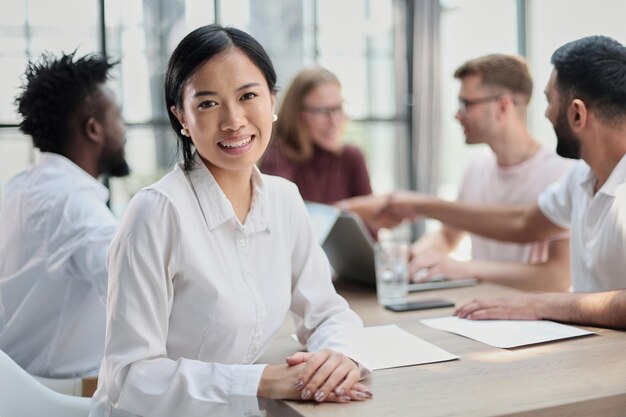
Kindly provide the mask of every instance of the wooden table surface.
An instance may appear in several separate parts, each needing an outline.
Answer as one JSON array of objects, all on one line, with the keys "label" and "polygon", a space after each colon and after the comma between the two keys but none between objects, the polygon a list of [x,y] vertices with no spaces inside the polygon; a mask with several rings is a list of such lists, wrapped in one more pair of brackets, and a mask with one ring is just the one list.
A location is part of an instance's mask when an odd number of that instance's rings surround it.
[{"label": "wooden table surface", "polygon": [[[338,290],[368,326],[394,323],[403,329],[456,355],[461,356],[459,360],[375,371],[364,382],[374,394],[373,400],[343,404],[317,404],[309,402],[283,401],[265,401],[270,416],[334,416],[338,417],[363,416],[582,416],[626,416],[626,332],[584,327],[598,334],[589,336],[511,349],[500,349],[460,336],[427,327],[419,323],[419,319],[451,315],[453,308],[397,313],[390,312],[377,304],[375,294],[370,290],[340,283]],[[480,296],[499,296],[516,294],[514,289],[488,284],[481,284],[477,286],[410,294],[410,300],[445,298],[459,304]],[[291,323],[286,323],[278,338],[259,362],[272,363],[282,362],[286,356],[299,349],[299,345],[288,336],[293,330]]]}]

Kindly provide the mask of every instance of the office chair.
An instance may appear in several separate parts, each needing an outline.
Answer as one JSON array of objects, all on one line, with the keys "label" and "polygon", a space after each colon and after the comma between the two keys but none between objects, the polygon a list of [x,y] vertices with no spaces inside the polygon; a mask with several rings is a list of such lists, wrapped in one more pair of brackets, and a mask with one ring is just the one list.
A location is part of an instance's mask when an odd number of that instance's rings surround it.
[{"label": "office chair", "polygon": [[33,376],[37,381],[52,390],[59,393],[67,395],[87,397],[92,397],[97,387],[97,377],[93,376],[91,377],[77,378],[55,379]]},{"label": "office chair", "polygon": [[91,399],[60,394],[51,390],[40,383],[32,376],[26,372],[0,349],[0,416],[5,417],[87,417],[91,407]]}]

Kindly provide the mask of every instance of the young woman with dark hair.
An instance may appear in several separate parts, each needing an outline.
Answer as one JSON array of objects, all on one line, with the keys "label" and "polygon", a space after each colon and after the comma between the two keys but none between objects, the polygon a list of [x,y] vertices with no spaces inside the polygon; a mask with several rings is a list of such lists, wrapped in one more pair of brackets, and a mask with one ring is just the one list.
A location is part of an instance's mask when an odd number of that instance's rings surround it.
[{"label": "young woman with dark hair", "polygon": [[[271,62],[262,47],[250,35],[236,29],[210,25],[195,30],[182,40],[170,58],[166,76],[165,92],[171,123],[178,136],[184,159],[169,175],[138,193],[131,202],[110,249],[108,266],[110,283],[107,310],[107,340],[93,416],[176,416],[211,415],[216,404],[228,403],[241,396],[344,402],[366,399],[372,395],[358,382],[362,374],[357,363],[343,354],[349,342],[342,339],[344,326],[363,326],[359,318],[333,289],[328,262],[315,240],[307,212],[295,186],[280,178],[261,175],[255,165],[267,146],[272,131],[276,78]],[[297,335],[311,353],[296,353],[281,365],[254,364],[280,329],[289,310],[293,314]]]}]

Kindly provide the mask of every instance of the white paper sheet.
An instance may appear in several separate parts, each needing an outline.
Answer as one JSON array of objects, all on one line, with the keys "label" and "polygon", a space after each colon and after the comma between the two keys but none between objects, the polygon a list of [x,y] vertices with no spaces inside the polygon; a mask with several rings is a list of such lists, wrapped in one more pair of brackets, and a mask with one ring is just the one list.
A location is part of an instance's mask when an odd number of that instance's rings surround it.
[{"label": "white paper sheet", "polygon": [[344,353],[353,358],[360,358],[363,365],[370,370],[375,370],[406,366],[453,360],[459,357],[452,354],[403,330],[396,325],[366,327],[357,331],[353,330],[349,332],[349,349]]},{"label": "white paper sheet", "polygon": [[472,320],[464,319],[453,316],[433,319],[424,319],[420,322],[427,326],[464,336],[495,347],[504,348],[509,348],[580,336],[592,334],[593,332],[549,321],[517,320]]}]

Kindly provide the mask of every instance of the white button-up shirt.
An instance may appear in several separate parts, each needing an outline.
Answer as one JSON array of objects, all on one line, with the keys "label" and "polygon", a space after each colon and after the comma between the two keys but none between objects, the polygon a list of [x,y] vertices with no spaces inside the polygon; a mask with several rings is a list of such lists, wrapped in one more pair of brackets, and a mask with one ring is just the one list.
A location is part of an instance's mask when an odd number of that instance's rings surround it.
[{"label": "white button-up shirt", "polygon": [[542,212],[550,221],[559,226],[571,229],[570,256],[573,290],[583,292],[602,291],[626,288],[626,155],[615,167],[604,185],[594,194],[596,178],[588,165],[580,160],[563,181],[550,187],[539,196],[539,206]]},{"label": "white button-up shirt", "polygon": [[7,185],[0,215],[0,347],[29,373],[40,376],[62,378],[97,374],[104,347],[105,305],[107,275],[105,266],[106,252],[115,231],[116,221],[106,205],[108,190],[99,182],[65,157],[52,153],[42,153],[39,163],[14,177]]},{"label": "white button-up shirt", "polygon": [[329,348],[345,352],[341,329],[345,325],[362,327],[362,322],[334,290],[328,261],[315,239],[306,209],[295,185],[281,178],[261,175],[255,166],[252,177],[253,195],[250,211],[243,226],[237,219],[229,201],[206,167],[196,155],[196,167],[187,173],[179,166],[157,183],[139,192],[131,201],[108,254],[109,283],[106,348],[91,416],[180,416],[207,415],[215,402],[224,403],[239,395],[256,395],[264,365],[254,363],[268,346],[281,327],[288,312],[292,311],[299,340],[311,351]]}]

